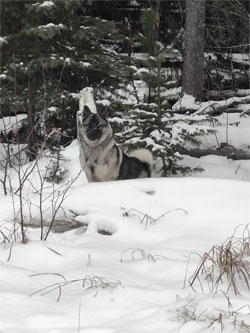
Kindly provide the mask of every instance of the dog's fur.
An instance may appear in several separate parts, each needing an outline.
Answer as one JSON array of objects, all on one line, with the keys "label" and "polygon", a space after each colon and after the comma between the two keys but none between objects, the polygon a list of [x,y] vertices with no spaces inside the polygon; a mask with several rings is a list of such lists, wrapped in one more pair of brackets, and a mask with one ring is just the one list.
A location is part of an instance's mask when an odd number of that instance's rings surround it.
[{"label": "dog's fur", "polygon": [[107,119],[107,111],[105,106],[101,105],[97,105],[97,112],[91,112],[90,108],[86,105],[83,106],[83,110],[77,112],[77,131],[80,148],[80,161],[82,169],[85,171],[87,178],[89,182],[106,181],[129,179],[148,177],[150,178],[153,161],[151,152],[145,149],[140,149],[135,151],[129,156],[126,154],[117,146],[113,137],[113,131]]}]

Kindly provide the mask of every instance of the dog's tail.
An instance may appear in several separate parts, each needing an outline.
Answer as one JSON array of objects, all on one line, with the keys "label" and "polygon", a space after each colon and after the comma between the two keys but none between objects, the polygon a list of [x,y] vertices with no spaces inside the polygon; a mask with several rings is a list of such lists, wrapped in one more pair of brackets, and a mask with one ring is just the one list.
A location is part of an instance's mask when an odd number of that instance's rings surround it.
[{"label": "dog's tail", "polygon": [[147,149],[146,149],[143,148],[132,151],[129,155],[130,157],[134,157],[138,159],[143,163],[146,163],[149,167],[150,171],[152,170],[153,164],[153,156],[151,152]]}]

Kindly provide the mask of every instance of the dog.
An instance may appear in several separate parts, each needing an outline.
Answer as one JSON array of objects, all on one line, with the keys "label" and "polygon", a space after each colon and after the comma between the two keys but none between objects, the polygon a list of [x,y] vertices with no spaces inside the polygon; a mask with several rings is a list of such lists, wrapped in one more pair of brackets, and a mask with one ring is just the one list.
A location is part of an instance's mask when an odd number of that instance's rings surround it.
[{"label": "dog", "polygon": [[108,120],[107,107],[101,104],[96,104],[94,110],[91,110],[88,104],[83,104],[77,114],[77,136],[79,144],[80,154],[79,158],[81,166],[86,175],[89,182],[99,182],[130,179],[151,177],[151,171],[153,163],[152,153],[146,149],[139,149],[134,151],[129,155],[125,154],[116,143],[113,137],[113,132]]}]

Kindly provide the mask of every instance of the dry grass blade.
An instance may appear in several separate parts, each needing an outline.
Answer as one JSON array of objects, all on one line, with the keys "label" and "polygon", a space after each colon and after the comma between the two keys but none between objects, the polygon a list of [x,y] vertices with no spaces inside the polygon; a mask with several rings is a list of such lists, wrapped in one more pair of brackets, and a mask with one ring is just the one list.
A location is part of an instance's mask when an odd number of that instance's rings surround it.
[{"label": "dry grass blade", "polygon": [[122,207],[120,208],[124,211],[123,214],[124,217],[135,216],[139,219],[140,223],[143,224],[145,223],[145,229],[147,229],[148,224],[153,224],[166,215],[175,211],[181,211],[185,213],[186,216],[188,213],[185,209],[179,208],[172,209],[162,214],[156,218],[153,217],[136,209],[133,208],[128,210]]},{"label": "dry grass blade", "polygon": [[60,300],[62,293],[63,288],[69,285],[80,283],[82,288],[86,291],[91,290],[96,290],[96,292],[95,296],[97,295],[98,291],[101,287],[101,289],[111,288],[112,290],[119,286],[121,286],[121,282],[119,281],[115,281],[103,277],[86,275],[84,278],[80,279],[66,280],[62,275],[53,273],[45,273],[41,274],[35,274],[31,276],[46,275],[50,275],[48,274],[57,275],[63,278],[63,282],[57,282],[43,288],[29,295],[29,296],[33,296],[37,294],[44,296],[52,292],[57,290],[58,291],[57,302]]},{"label": "dry grass blade", "polygon": [[78,331],[76,332],[80,333],[81,321],[81,303],[79,304],[78,317]]},{"label": "dry grass blade", "polygon": [[209,328],[216,322],[218,322],[220,324],[220,328],[222,332],[224,329],[223,319],[223,315],[221,312],[218,317],[219,318],[213,319],[211,323],[208,327]]},{"label": "dry grass blade", "polygon": [[[157,259],[167,259],[167,257],[163,255],[157,255],[159,254],[153,255],[150,253],[146,253],[144,249],[138,248],[127,248],[129,249],[125,249],[121,254],[120,261],[122,262],[126,262],[142,260],[151,260],[155,263]],[[123,258],[127,255],[129,257],[125,258]]]},{"label": "dry grass blade", "polygon": [[39,276],[54,275],[60,277],[66,282],[66,280],[64,276],[58,273],[36,273],[38,274],[33,274],[29,276],[32,277]]},{"label": "dry grass blade", "polygon": [[[250,262],[246,259],[249,255],[250,241],[248,226],[245,226],[243,233],[243,237],[239,238],[236,238],[235,233],[226,242],[221,245],[215,245],[207,252],[203,256],[199,264],[190,280],[190,285],[193,289],[196,281],[200,283],[199,275],[206,274],[205,278],[208,282],[212,292],[218,291],[218,287],[226,278],[228,282],[227,293],[231,288],[235,295],[240,295],[239,286],[243,284],[250,292]],[[244,235],[247,230],[247,236]]]}]

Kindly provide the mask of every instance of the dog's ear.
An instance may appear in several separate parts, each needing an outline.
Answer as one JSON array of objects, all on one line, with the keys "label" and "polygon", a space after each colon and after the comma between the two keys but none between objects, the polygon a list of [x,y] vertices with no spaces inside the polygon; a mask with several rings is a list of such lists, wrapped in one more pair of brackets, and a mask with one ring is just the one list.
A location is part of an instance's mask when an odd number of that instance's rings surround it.
[{"label": "dog's ear", "polygon": [[108,118],[108,111],[107,106],[106,106],[102,104],[98,104],[97,107],[98,114],[105,120]]},{"label": "dog's ear", "polygon": [[84,105],[83,112],[83,118],[87,118],[91,113],[91,112],[88,106],[86,105]]}]

